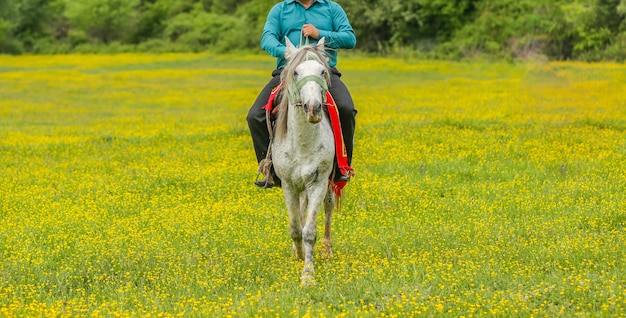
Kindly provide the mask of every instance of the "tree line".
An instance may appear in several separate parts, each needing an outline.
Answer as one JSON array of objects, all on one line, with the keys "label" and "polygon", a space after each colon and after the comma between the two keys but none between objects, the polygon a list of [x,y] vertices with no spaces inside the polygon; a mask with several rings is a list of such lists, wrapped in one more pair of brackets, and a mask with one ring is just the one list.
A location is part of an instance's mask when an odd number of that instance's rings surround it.
[{"label": "tree line", "polygon": [[[592,61],[603,60],[624,61],[626,57],[626,0],[342,0],[335,0],[343,6],[357,34],[357,48],[362,51],[383,54],[410,54],[414,56],[455,60],[479,57],[513,59],[540,56],[555,60],[577,60]],[[118,52],[139,51],[145,52],[258,51],[260,34],[268,11],[278,0],[0,0],[0,53],[9,54],[33,53],[38,54]]]}]

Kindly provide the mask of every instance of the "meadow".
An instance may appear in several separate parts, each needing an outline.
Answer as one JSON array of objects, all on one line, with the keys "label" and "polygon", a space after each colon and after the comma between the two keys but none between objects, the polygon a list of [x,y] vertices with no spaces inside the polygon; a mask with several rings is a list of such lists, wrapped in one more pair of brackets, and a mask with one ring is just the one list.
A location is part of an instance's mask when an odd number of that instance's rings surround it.
[{"label": "meadow", "polygon": [[334,256],[330,259],[317,258],[315,286],[300,287],[301,262],[292,257],[286,209],[279,189],[260,190],[253,186],[257,168],[245,118],[249,107],[269,77],[275,61],[263,55],[227,56],[201,54],[0,56],[0,316],[185,317],[224,316],[402,317],[413,316],[436,317],[623,317],[626,312],[626,70],[625,64],[560,62],[540,63],[466,63],[406,60],[349,55],[340,57],[339,67],[358,107],[354,165],[357,175],[346,188],[342,211],[334,213]]}]

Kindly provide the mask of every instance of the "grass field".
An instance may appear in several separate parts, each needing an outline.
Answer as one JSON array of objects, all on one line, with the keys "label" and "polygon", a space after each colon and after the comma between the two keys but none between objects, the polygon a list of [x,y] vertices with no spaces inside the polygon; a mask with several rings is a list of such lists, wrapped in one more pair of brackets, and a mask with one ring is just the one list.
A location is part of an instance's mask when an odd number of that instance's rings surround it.
[{"label": "grass field", "polygon": [[301,262],[292,258],[286,211],[280,190],[260,190],[253,187],[256,165],[245,119],[249,106],[268,79],[274,62],[266,56],[175,55],[59,56],[0,56],[0,316],[104,316],[257,316],[372,317],[376,316],[623,317],[626,307],[626,65],[613,64],[547,63],[541,64],[492,64],[410,61],[344,55],[339,64],[359,110],[354,163],[357,175],[348,186],[342,211],[334,216],[334,258],[316,261],[316,286],[300,287]]}]

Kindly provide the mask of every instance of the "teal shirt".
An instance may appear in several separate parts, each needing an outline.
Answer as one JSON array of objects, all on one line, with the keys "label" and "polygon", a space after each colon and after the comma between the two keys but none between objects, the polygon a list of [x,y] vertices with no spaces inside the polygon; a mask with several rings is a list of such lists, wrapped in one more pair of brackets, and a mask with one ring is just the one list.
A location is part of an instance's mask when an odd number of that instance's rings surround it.
[{"label": "teal shirt", "polygon": [[[269,13],[263,31],[260,43],[262,48],[272,56],[277,58],[277,68],[282,68],[286,63],[284,56],[286,50],[285,37],[286,35],[294,45],[298,46],[301,40],[301,29],[304,24],[313,24],[320,32],[320,38],[324,37],[328,49],[326,51],[330,59],[329,66],[334,68],[337,63],[337,49],[353,49],[356,44],[356,36],[343,8],[335,2],[327,0],[314,0],[311,6],[307,9],[295,0],[284,0],[273,7]],[[317,40],[309,39],[311,44],[316,44]]]}]

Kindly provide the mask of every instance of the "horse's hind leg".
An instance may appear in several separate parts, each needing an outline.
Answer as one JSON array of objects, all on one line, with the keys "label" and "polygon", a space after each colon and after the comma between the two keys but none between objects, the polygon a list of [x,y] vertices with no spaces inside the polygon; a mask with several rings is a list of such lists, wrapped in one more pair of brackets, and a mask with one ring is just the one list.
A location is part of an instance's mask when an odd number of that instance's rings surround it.
[{"label": "horse's hind leg", "polygon": [[335,194],[330,187],[327,191],[326,196],[324,200],[325,220],[324,236],[322,242],[322,255],[324,258],[328,258],[332,257],[332,242],[331,233],[332,213],[334,209],[336,200]]}]

